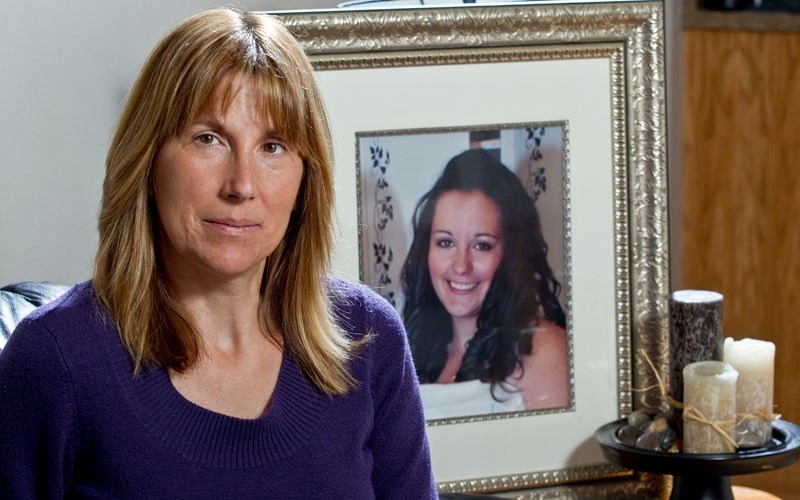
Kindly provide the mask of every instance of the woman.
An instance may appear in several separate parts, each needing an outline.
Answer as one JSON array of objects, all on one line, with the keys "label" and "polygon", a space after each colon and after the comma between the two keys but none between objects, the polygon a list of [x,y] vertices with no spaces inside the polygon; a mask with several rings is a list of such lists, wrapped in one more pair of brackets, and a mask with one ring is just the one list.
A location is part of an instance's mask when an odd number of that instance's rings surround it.
[{"label": "woman", "polygon": [[4,498],[434,498],[435,494],[418,390],[401,320],[389,305],[363,287],[328,277],[332,240],[333,175],[328,125],[310,65],[299,45],[274,17],[216,9],[183,21],[157,45],[134,84],[109,151],[99,222],[100,239],[93,281],[77,285],[57,301],[34,312],[19,326],[0,355],[0,443],[0,484]]},{"label": "woman", "polygon": [[470,149],[452,158],[435,184],[418,202],[413,219],[413,241],[401,272],[405,301],[403,313],[418,376],[422,384],[448,384],[471,381],[475,383],[422,388],[428,418],[509,411],[565,407],[568,403],[568,369],[564,312],[557,298],[560,286],[547,262],[547,246],[543,238],[538,214],[533,201],[514,174],[484,149]]}]

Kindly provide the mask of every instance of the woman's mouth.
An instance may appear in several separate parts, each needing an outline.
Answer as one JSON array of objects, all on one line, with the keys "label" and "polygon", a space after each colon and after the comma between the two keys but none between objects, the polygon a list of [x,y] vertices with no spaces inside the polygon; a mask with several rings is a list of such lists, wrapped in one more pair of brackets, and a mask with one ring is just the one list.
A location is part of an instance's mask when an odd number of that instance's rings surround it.
[{"label": "woman's mouth", "polygon": [[213,228],[217,231],[226,234],[245,234],[255,230],[259,227],[258,224],[248,220],[222,219],[206,219],[204,222],[209,226]]},{"label": "woman's mouth", "polygon": [[461,283],[450,281],[448,281],[449,286],[453,289],[457,291],[470,291],[476,287],[479,284],[474,282],[470,283]]}]

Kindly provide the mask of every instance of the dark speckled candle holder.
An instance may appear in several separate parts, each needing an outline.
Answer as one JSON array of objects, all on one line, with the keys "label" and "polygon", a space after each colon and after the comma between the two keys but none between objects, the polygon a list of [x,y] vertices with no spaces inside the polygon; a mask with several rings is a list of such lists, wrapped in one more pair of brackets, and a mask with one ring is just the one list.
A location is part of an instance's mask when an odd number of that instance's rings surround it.
[{"label": "dark speckled candle holder", "polygon": [[723,296],[719,292],[699,290],[680,290],[672,293],[670,301],[670,368],[669,393],[673,399],[683,402],[683,368],[688,364],[699,361],[721,361],[723,356],[722,309]]}]

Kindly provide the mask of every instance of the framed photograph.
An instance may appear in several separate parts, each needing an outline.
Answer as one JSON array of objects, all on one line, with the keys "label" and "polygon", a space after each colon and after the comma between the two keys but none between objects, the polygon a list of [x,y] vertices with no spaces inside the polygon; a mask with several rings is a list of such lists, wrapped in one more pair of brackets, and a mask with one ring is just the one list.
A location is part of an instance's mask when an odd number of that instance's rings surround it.
[{"label": "framed photograph", "polygon": [[[481,205],[481,195],[459,200],[455,215],[472,211],[472,224],[440,227],[447,193],[430,203],[420,202],[464,155],[482,155],[503,166],[533,201],[541,230],[522,232],[545,242],[547,267],[558,286],[546,278],[564,317],[540,291],[530,300],[517,300],[532,288],[521,285],[493,287],[512,298],[497,303],[532,303],[534,313],[521,314],[509,336],[519,356],[512,358],[512,378],[538,370],[525,364],[525,334],[532,343],[550,336],[565,355],[557,378],[539,369],[539,387],[551,378],[559,380],[562,399],[552,404],[491,407],[528,388],[489,379],[489,396],[480,390],[465,397],[470,404],[482,399],[491,406],[459,406],[455,411],[429,414],[435,403],[425,403],[434,470],[440,492],[489,492],[530,490],[528,499],[552,489],[592,488],[593,495],[643,488],[630,472],[605,461],[593,435],[596,428],[637,408],[656,409],[663,403],[646,356],[664,378],[667,365],[669,267],[668,244],[663,6],[661,2],[563,3],[549,1],[466,6],[278,12],[301,41],[314,64],[332,128],[336,163],[337,214],[340,239],[334,266],[341,275],[368,283],[398,308],[412,336],[427,340],[429,332],[444,331],[455,340],[465,317],[477,325],[485,303],[513,246],[509,229],[473,231],[484,219],[505,225],[500,201]],[[432,251],[464,249],[489,252],[502,241],[485,295],[462,315],[449,309],[437,286],[464,292],[483,286],[481,279],[438,278]],[[443,324],[419,320],[422,327],[414,330],[414,307],[406,318],[407,304],[419,300],[402,269],[427,269],[432,288],[449,315]],[[422,358],[439,348],[431,346],[413,350],[421,387],[438,385],[449,398],[463,370],[448,357],[428,365]],[[412,263],[415,211],[432,206],[430,229],[422,231],[428,255]],[[460,227],[468,227],[470,238],[496,237],[492,241],[466,245]],[[518,281],[540,275],[506,272]],[[619,478],[587,486],[587,480]],[[463,196],[480,188],[459,188]]]},{"label": "framed photograph", "polygon": [[[421,381],[421,392],[428,422],[437,425],[482,419],[510,417],[520,411],[572,410],[569,346],[566,325],[569,281],[565,266],[569,244],[565,230],[568,225],[565,212],[568,179],[567,122],[529,123],[389,131],[365,131],[357,134],[360,279],[384,296],[405,318]],[[436,383],[437,374],[426,376],[426,363],[435,363],[435,347],[452,341],[452,328],[441,328],[435,313],[418,312],[424,308],[448,317],[450,312],[463,316],[465,304],[477,319],[479,305],[487,310],[481,319],[486,336],[498,335],[489,325],[506,325],[512,321],[495,312],[491,304],[510,301],[513,295],[531,298],[531,307],[545,301],[538,300],[538,281],[529,277],[538,273],[551,276],[550,302],[556,314],[539,314],[532,310],[510,335],[515,341],[508,344],[512,372],[518,360],[534,363],[535,330],[528,327],[532,319],[543,317],[554,322],[564,331],[562,373],[550,375],[561,379],[554,390],[525,397],[513,375],[498,377],[498,384],[481,383],[479,376],[462,372],[456,383]],[[497,242],[505,245],[503,261],[488,270],[482,263],[493,254]],[[469,191],[473,194],[458,199],[457,211],[446,214],[449,191]],[[407,298],[404,288],[429,288],[428,296]],[[485,202],[498,209],[496,221],[486,216]],[[448,181],[445,170],[460,178]],[[531,266],[527,262],[543,261],[547,265]],[[502,273],[528,277],[516,280]],[[528,378],[535,376],[535,369],[527,370]],[[438,225],[430,238],[434,218]],[[458,233],[462,225],[469,233]],[[556,397],[544,398],[557,390]]]}]

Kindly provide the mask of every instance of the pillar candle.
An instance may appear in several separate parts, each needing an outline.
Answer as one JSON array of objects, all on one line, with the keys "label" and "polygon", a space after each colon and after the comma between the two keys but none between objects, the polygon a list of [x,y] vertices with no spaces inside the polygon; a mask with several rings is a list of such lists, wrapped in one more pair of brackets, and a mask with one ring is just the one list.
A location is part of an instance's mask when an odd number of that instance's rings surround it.
[{"label": "pillar candle", "polygon": [[670,375],[669,390],[671,397],[678,401],[683,401],[683,368],[693,362],[710,360],[721,361],[723,353],[722,316],[723,296],[718,292],[701,290],[680,290],[672,293],[670,301],[670,329],[669,340],[670,358],[669,371]]},{"label": "pillar candle", "polygon": [[772,438],[772,421],[775,345],[771,342],[746,338],[739,341],[726,337],[723,347],[724,352],[723,359],[739,372],[736,395],[737,416],[736,437],[740,447],[762,447]]},{"label": "pillar candle", "polygon": [[730,364],[719,361],[702,361],[689,364],[684,369],[683,453],[732,453],[736,448],[734,433],[736,418],[736,384],[739,374]]}]

